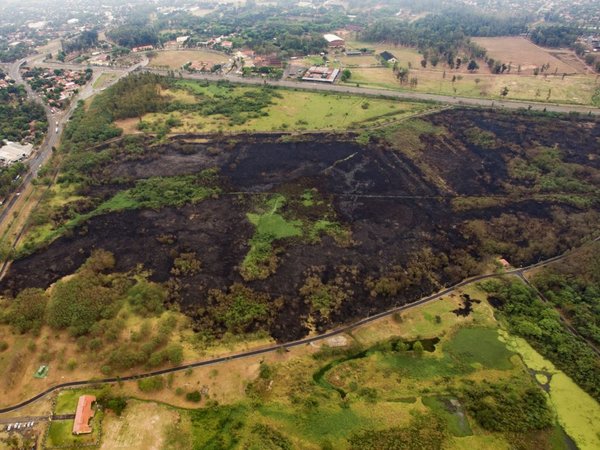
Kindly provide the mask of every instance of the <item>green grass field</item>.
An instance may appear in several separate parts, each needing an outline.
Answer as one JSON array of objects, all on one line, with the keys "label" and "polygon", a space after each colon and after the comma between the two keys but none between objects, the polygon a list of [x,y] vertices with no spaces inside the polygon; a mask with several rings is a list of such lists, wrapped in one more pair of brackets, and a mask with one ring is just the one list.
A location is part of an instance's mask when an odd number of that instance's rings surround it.
[{"label": "green grass field", "polygon": [[95,395],[100,391],[97,389],[66,389],[60,391],[57,397],[55,406],[54,411],[55,414],[70,414],[75,413],[77,408],[78,400],[81,395]]},{"label": "green grass field", "polygon": [[95,415],[91,420],[92,429],[92,433],[81,435],[73,435],[72,431],[74,420],[57,420],[50,422],[47,438],[45,444],[45,448],[97,448],[93,445],[98,442],[102,418],[102,412],[97,411]]},{"label": "green grass field", "polygon": [[[170,115],[180,124],[171,128],[171,133],[228,131],[233,132],[281,131],[336,130],[352,129],[367,126],[371,127],[397,119],[420,113],[433,106],[423,103],[343,95],[287,90],[276,90],[279,96],[273,98],[271,105],[263,110],[268,114],[258,117],[250,118],[242,124],[231,124],[228,118],[218,114],[207,116],[188,111],[176,111],[169,113],[156,113],[146,114],[142,119],[152,127],[164,122]],[[242,94],[249,92],[256,92],[258,88],[239,86],[232,89],[214,84],[205,85],[188,81],[180,81],[178,85],[198,95],[206,96]]]}]

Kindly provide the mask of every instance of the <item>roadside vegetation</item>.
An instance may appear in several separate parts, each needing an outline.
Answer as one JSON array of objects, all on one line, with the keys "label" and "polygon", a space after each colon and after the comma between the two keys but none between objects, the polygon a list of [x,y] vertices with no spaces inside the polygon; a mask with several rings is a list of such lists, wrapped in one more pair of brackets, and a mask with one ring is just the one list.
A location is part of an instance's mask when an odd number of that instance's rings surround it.
[{"label": "roadside vegetation", "polygon": [[[128,397],[118,419],[113,411],[104,414],[102,430],[111,429],[117,419],[135,428],[142,413],[135,399],[155,395],[185,409],[163,405],[158,411],[155,403],[146,401],[145,408],[157,417],[168,412],[175,415],[156,436],[166,448],[199,447],[210,449],[225,445],[235,448],[338,448],[342,449],[421,448],[504,448],[512,446],[531,450],[541,448],[568,449],[565,434],[558,425],[553,404],[516,355],[499,336],[498,325],[483,292],[469,287],[472,310],[468,315],[452,312],[463,308],[466,297],[450,296],[436,303],[411,310],[360,330],[354,336],[344,335],[347,343],[340,347],[323,344],[319,349],[291,351],[289,355],[280,354],[243,362],[255,369],[240,380],[241,372],[230,373],[224,368],[182,373],[114,386],[105,393],[108,398]],[[102,437],[104,446],[123,438],[109,432]],[[221,393],[230,389],[229,384],[243,387],[230,397],[223,397]],[[78,394],[67,392],[58,396],[61,405]],[[198,396],[188,386],[195,382],[205,384]],[[583,450],[593,449],[593,442],[577,441]],[[416,334],[416,329],[430,329],[428,334]],[[370,331],[379,333],[375,339]]]}]

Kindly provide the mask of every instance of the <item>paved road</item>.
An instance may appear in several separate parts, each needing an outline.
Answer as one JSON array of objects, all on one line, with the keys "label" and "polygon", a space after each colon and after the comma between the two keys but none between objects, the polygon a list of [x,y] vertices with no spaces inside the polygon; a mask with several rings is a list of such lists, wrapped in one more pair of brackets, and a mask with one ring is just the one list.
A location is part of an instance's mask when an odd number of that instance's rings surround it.
[{"label": "paved road", "polygon": [[[357,327],[391,315],[398,312],[402,312],[437,300],[456,289],[475,282],[498,277],[497,273],[473,277],[409,304],[400,306],[359,320],[355,322],[322,334],[282,344],[270,346],[238,353],[231,355],[190,363],[181,366],[163,369],[129,376],[67,382],[56,385],[20,403],[0,409],[0,414],[15,411],[32,403],[57,390],[65,388],[102,384],[136,380],[186,370],[192,368],[197,368],[274,352],[283,349],[287,349],[317,342],[349,331]],[[515,275],[522,278],[525,272],[566,258],[572,251],[568,251],[560,255],[528,266],[507,271],[505,275]],[[600,240],[599,236],[592,241]],[[575,332],[576,337],[581,337]]]},{"label": "paved road", "polygon": [[[449,96],[443,95],[422,93],[407,91],[399,91],[349,86],[315,82],[303,82],[287,80],[270,80],[266,82],[262,79],[252,78],[245,78],[233,75],[191,74],[183,72],[177,72],[177,76],[187,79],[212,81],[227,80],[236,83],[255,85],[269,85],[295,89],[353,94],[373,96],[380,96],[397,99],[427,101],[445,104],[494,108],[502,108],[514,110],[521,109],[530,109],[534,111],[545,111],[563,113],[569,113],[576,112],[582,114],[600,115],[600,108],[588,106],[534,102],[503,100],[504,101],[477,98]],[[165,70],[145,67],[139,70],[165,75],[169,72]]]},{"label": "paved road", "polygon": [[[116,69],[95,68],[93,77],[72,100],[68,109],[52,114],[51,110],[21,77],[20,68],[27,63],[38,65],[37,59],[43,58],[43,54],[33,57],[25,58],[15,62],[8,67],[9,76],[18,83],[24,85],[29,98],[41,103],[45,109],[49,126],[44,140],[40,146],[27,161],[29,167],[27,172],[23,177],[21,183],[14,193],[5,199],[4,205],[0,213],[0,222],[10,218],[21,193],[25,191],[37,176],[40,169],[51,157],[53,148],[57,146],[63,129],[77,107],[78,100],[86,100],[100,91],[93,87],[94,82],[104,73],[111,72],[118,76],[106,86],[116,83],[120,78],[137,69],[148,62],[147,58],[141,63],[126,70]],[[6,260],[0,268],[0,275],[4,273],[7,266]],[[79,65],[72,68],[76,70],[84,70],[84,66]],[[60,65],[53,64],[52,66],[65,67]],[[16,242],[11,245],[15,246]]]},{"label": "paved road", "polygon": [[45,422],[55,420],[67,420],[74,419],[75,414],[64,414],[58,415],[50,414],[43,416],[30,416],[10,418],[0,418],[0,424],[5,424],[5,425],[21,423],[21,424],[31,422],[37,423],[38,422]]},{"label": "paved road", "polygon": [[[188,79],[213,81],[226,80],[236,83],[255,85],[269,85],[295,89],[342,93],[346,93],[373,96],[380,96],[397,99],[427,101],[452,105],[461,105],[468,106],[502,108],[514,110],[519,109],[530,109],[534,111],[544,111],[563,113],[569,113],[576,112],[582,114],[600,115],[600,108],[590,106],[510,100],[494,100],[478,98],[421,93],[409,91],[399,91],[384,89],[379,89],[314,82],[307,82],[291,80],[265,80],[258,78],[246,78],[233,74],[210,74],[198,73],[192,74],[182,71],[176,71],[176,75]],[[29,58],[28,64],[42,67],[55,68],[64,68],[76,70],[83,70],[88,66],[77,64],[67,64],[54,61],[43,61],[44,55],[37,55]],[[142,63],[132,68],[93,67],[95,71],[110,72],[121,72],[125,70],[129,71],[138,69],[163,75],[169,74],[169,70],[146,67],[149,61],[145,59]]]}]

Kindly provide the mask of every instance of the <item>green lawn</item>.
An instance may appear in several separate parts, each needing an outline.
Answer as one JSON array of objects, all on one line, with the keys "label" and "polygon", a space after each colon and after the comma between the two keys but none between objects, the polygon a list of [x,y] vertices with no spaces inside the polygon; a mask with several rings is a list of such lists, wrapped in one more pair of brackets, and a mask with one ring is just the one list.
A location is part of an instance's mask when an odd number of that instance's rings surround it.
[{"label": "green lawn", "polygon": [[92,429],[92,433],[77,436],[72,434],[74,420],[55,420],[50,423],[46,443],[45,448],[77,448],[81,447],[90,448],[97,448],[93,444],[99,440],[101,422],[102,420],[102,413],[97,411],[94,417],[91,421]]},{"label": "green lawn", "polygon": [[79,397],[82,395],[95,395],[100,391],[97,389],[66,389],[60,391],[58,395],[56,400],[56,404],[54,410],[54,414],[68,414],[75,413],[77,406]]}]

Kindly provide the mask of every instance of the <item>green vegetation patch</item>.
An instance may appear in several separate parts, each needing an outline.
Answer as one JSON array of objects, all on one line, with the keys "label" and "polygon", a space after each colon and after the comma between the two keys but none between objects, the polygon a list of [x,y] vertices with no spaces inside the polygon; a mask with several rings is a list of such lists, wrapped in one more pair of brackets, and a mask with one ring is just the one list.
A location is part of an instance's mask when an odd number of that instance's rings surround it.
[{"label": "green vegetation patch", "polygon": [[491,149],[495,147],[496,143],[496,136],[492,132],[475,127],[469,127],[464,132],[467,142],[485,149]]},{"label": "green vegetation patch", "polygon": [[355,450],[405,449],[410,450],[433,449],[443,448],[448,435],[447,429],[443,419],[434,414],[425,414],[415,413],[408,427],[399,427],[382,430],[370,430],[352,435],[350,439],[350,449]]},{"label": "green vegetation patch", "polygon": [[189,412],[193,429],[193,434],[194,448],[200,448],[208,450],[214,450],[226,448],[235,448],[241,438],[241,434],[250,414],[249,408],[244,405],[237,405],[235,406],[219,406],[194,410]]},{"label": "green vegetation patch", "polygon": [[91,446],[98,443],[100,436],[100,430],[103,414],[100,410],[96,412],[90,423],[93,432],[89,434],[75,435],[72,432],[74,420],[55,420],[50,422],[46,442],[46,448],[77,448],[87,446]]},{"label": "green vegetation patch", "polygon": [[481,287],[489,293],[488,299],[497,309],[499,316],[507,322],[510,332],[524,338],[542,355],[547,358],[568,375],[572,377],[575,382],[597,400],[600,400],[600,364],[597,356],[590,347],[568,331],[563,324],[557,311],[551,306],[541,301],[533,290],[518,281],[509,281],[492,280],[481,283]]},{"label": "green vegetation patch", "polygon": [[460,437],[469,436],[473,434],[468,421],[466,415],[460,402],[457,398],[451,397],[441,397],[427,396],[422,398],[423,404],[429,408],[435,413],[446,420],[447,426],[450,433],[454,436]]},{"label": "green vegetation patch", "polygon": [[111,199],[100,205],[96,210],[97,214],[128,209],[146,208],[157,209],[167,206],[173,206],[180,207],[187,203],[196,203],[219,193],[220,189],[215,186],[217,178],[217,170],[209,169],[193,175],[166,177],[154,177],[146,179],[138,180],[133,188],[118,193]]},{"label": "green vegetation patch", "polygon": [[547,403],[545,393],[537,386],[525,386],[521,383],[516,383],[510,381],[495,384],[486,382],[478,385],[472,385],[464,389],[462,394],[466,408],[483,428],[490,431],[499,431],[522,432],[551,428],[554,422],[553,414]]},{"label": "green vegetation patch", "polygon": [[508,370],[512,369],[513,365],[509,359],[515,354],[508,350],[505,344],[498,339],[499,335],[497,330],[492,328],[476,327],[472,328],[460,328],[451,339],[443,347],[444,351],[461,363],[489,369]]},{"label": "green vegetation patch", "polygon": [[72,414],[76,412],[79,397],[83,395],[98,395],[100,391],[99,389],[64,389],[58,393],[54,409],[54,414],[60,415],[61,414]]},{"label": "green vegetation patch", "polygon": [[247,213],[248,220],[255,226],[255,233],[249,243],[250,248],[242,264],[241,273],[245,280],[264,279],[274,272],[277,262],[273,247],[273,242],[277,240],[293,237],[297,237],[302,235],[301,221],[296,220],[288,221],[278,212],[285,204],[286,200],[284,196],[280,195],[276,195],[270,199],[266,203],[263,211],[259,213]]}]

